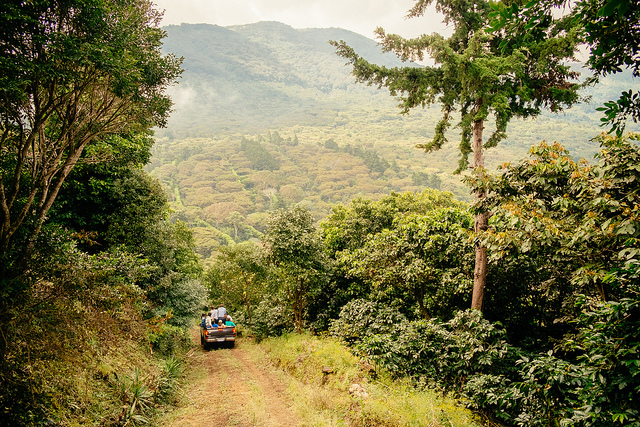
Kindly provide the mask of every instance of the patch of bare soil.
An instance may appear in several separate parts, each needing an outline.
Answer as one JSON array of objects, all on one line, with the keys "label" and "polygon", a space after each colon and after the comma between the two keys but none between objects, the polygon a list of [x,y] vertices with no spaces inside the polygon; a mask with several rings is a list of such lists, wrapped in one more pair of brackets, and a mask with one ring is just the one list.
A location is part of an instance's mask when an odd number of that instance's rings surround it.
[{"label": "patch of bare soil", "polygon": [[[207,374],[186,389],[186,404],[167,417],[162,425],[167,426],[258,426],[263,427],[300,426],[301,422],[289,405],[285,385],[280,382],[277,375],[267,363],[261,364],[259,360],[254,360],[244,347],[248,344],[239,339],[234,348],[213,348],[209,350],[201,350],[195,359],[205,368]],[[197,329],[194,334],[194,339],[200,342]]]}]

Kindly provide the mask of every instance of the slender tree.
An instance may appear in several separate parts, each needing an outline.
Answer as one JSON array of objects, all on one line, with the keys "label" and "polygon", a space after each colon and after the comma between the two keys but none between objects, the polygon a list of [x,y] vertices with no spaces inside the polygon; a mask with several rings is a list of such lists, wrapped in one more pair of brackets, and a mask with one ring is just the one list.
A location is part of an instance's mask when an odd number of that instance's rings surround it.
[{"label": "slender tree", "polygon": [[[441,0],[418,0],[406,17],[413,18],[423,16],[432,3],[443,16],[445,23],[453,27],[453,33],[448,39],[439,34],[423,35],[414,39],[406,39],[377,28],[376,33],[384,50],[393,52],[404,61],[422,61],[429,57],[434,61],[434,65],[421,67],[414,64],[404,67],[389,68],[372,64],[362,58],[344,42],[332,42],[340,56],[346,58],[353,67],[353,74],[358,82],[387,87],[391,94],[399,98],[401,111],[407,114],[411,108],[437,103],[442,106],[443,115],[436,127],[433,140],[418,146],[428,152],[440,149],[447,140],[445,135],[454,114],[459,114],[460,120],[457,125],[461,131],[459,173],[469,167],[468,156],[473,153],[472,167],[479,174],[484,170],[483,149],[492,147],[506,137],[506,126],[513,117],[535,117],[544,107],[556,112],[578,101],[577,84],[569,83],[578,75],[562,62],[573,57],[577,40],[576,29],[570,26],[555,25],[551,27],[542,22],[531,32],[519,39],[511,39],[509,34],[500,31],[490,32],[492,5],[490,1]],[[481,309],[486,278],[487,253],[479,238],[476,243],[474,281],[472,308]],[[479,212],[475,219],[475,231],[479,232],[487,228],[489,212]],[[496,130],[484,140],[485,122],[493,117]],[[486,195],[482,189],[476,189],[476,199],[481,199]]]},{"label": "slender tree", "polygon": [[253,325],[252,311],[262,298],[267,288],[266,283],[267,270],[262,261],[262,255],[260,247],[252,243],[245,243],[220,247],[219,254],[208,274],[210,284],[212,291],[212,297],[217,298],[222,295],[235,307],[244,306],[249,325]]},{"label": "slender tree", "polygon": [[160,54],[161,43],[164,33],[158,26],[161,16],[148,0],[73,0],[31,1],[7,0],[0,4],[0,251],[5,267],[10,251],[20,252],[19,258],[26,259],[63,183],[88,146],[103,143],[108,152],[109,136],[148,133],[153,126],[163,126],[172,103],[163,90],[180,75],[180,59]]},{"label": "slender tree", "polygon": [[292,208],[286,210],[280,209],[274,212],[269,219],[268,226],[262,240],[266,248],[266,258],[274,269],[275,275],[280,284],[279,289],[287,299],[294,313],[296,332],[301,333],[307,306],[314,292],[318,289],[318,285],[325,269],[322,243],[313,224],[313,217],[309,211],[295,204]]}]

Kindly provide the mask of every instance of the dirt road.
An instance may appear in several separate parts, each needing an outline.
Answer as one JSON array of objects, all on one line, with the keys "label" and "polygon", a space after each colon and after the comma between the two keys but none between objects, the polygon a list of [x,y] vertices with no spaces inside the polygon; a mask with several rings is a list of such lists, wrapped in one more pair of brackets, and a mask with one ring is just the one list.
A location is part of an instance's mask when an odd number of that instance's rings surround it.
[{"label": "dirt road", "polygon": [[257,354],[246,349],[252,344],[239,339],[233,349],[198,350],[194,358],[204,372],[186,391],[186,405],[182,407],[166,418],[162,425],[167,426],[258,426],[262,427],[299,426],[301,421],[289,406],[285,386],[280,380],[278,371],[259,359]]}]

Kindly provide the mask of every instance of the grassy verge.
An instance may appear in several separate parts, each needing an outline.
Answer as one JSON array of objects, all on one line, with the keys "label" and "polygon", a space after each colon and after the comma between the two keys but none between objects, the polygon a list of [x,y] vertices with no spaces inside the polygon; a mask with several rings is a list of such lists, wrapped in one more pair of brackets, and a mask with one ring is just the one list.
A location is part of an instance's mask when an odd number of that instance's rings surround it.
[{"label": "grassy verge", "polygon": [[[4,364],[0,374],[3,386],[0,414],[7,425],[35,426],[44,425],[73,426],[115,426],[153,424],[153,420],[177,403],[184,378],[185,359],[191,339],[174,330],[167,340],[174,339],[171,353],[153,351],[145,322],[132,322],[128,324],[112,325],[102,322],[99,327],[92,322],[76,323],[70,328],[52,328],[50,332],[30,339],[28,334],[23,334],[23,347],[32,350],[27,357],[17,357]],[[12,356],[18,352],[12,348]]]},{"label": "grassy verge", "polygon": [[262,341],[260,345],[246,346],[247,350],[258,360],[266,354],[273,364],[288,374],[283,376],[295,409],[307,426],[454,426],[459,427],[480,425],[471,412],[463,408],[453,400],[441,397],[435,392],[414,389],[407,382],[394,379],[384,372],[374,370],[372,366],[354,356],[343,346],[331,339],[294,334]]}]

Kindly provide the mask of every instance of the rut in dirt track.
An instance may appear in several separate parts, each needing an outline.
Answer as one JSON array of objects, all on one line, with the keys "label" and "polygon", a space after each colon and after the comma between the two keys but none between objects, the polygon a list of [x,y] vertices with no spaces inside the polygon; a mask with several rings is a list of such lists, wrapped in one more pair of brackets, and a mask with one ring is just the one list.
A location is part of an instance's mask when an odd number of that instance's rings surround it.
[{"label": "rut in dirt track", "polygon": [[222,426],[250,426],[273,427],[301,425],[301,421],[290,408],[286,392],[286,386],[280,382],[277,375],[266,361],[262,364],[253,360],[247,351],[243,350],[241,339],[233,349],[223,348],[203,351],[204,363],[207,373],[207,378],[190,389],[190,413],[175,420],[174,425],[200,427],[205,425]]}]

